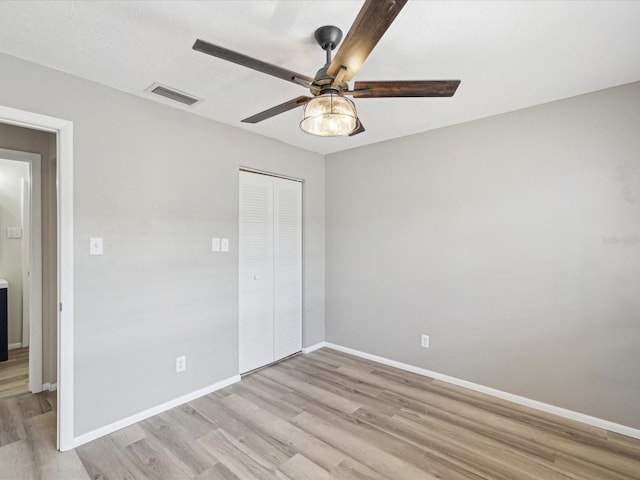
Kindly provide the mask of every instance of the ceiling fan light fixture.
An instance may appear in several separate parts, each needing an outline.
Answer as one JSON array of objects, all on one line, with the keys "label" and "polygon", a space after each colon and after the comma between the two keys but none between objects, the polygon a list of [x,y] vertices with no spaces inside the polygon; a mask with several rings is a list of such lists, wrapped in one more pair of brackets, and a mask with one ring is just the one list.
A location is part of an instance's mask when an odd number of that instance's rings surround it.
[{"label": "ceiling fan light fixture", "polygon": [[349,99],[332,92],[319,95],[313,98],[307,102],[304,108],[304,117],[300,124],[300,128],[306,133],[317,136],[328,137],[349,135],[356,129],[358,124],[356,111],[354,103]]}]

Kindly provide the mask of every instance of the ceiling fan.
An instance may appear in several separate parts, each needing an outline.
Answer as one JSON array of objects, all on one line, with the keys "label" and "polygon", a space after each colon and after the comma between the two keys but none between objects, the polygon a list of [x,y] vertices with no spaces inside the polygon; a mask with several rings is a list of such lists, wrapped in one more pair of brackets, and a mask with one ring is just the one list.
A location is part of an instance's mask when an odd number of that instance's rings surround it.
[{"label": "ceiling fan", "polygon": [[378,42],[404,6],[408,0],[366,0],[333,60],[331,54],[342,39],[342,31],[336,26],[324,26],[317,29],[314,36],[317,42],[326,53],[326,63],[313,78],[295,72],[198,39],[193,46],[194,50],[244,66],[308,88],[312,96],[301,96],[244,119],[243,123],[256,123],[304,105],[304,117],[300,125],[301,129],[307,133],[320,136],[352,136],[366,131],[357,115],[354,103],[345,96],[358,98],[403,97],[453,97],[460,80],[424,81],[356,81],[351,91],[347,82],[352,80]]}]

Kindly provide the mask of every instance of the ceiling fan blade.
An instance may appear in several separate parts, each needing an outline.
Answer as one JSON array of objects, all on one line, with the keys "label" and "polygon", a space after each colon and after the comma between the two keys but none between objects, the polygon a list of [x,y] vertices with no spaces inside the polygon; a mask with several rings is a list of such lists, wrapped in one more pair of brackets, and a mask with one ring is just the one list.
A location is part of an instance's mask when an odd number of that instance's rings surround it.
[{"label": "ceiling fan blade", "polygon": [[197,39],[192,48],[197,51],[238,64],[293,83],[305,85],[299,81],[301,80],[309,84],[313,82],[313,78],[262,61],[228,49]]},{"label": "ceiling fan blade", "polygon": [[362,66],[369,55],[408,0],[366,0],[340,47],[328,70],[329,74],[335,76],[342,66],[346,67],[347,71],[344,77],[344,81],[350,81]]},{"label": "ceiling fan blade", "polygon": [[365,131],[365,129],[360,120],[359,118],[358,121],[358,125],[356,129],[351,133],[349,135],[350,137],[356,135]]},{"label": "ceiling fan blade", "polygon": [[446,80],[442,81],[363,81],[354,83],[353,94],[354,98],[400,97],[450,97],[454,95],[460,83],[460,80]]},{"label": "ceiling fan blade", "polygon": [[241,121],[244,123],[257,123],[277,115],[293,109],[303,105],[307,103],[311,98],[309,97],[301,96],[264,111],[250,117],[246,118]]}]

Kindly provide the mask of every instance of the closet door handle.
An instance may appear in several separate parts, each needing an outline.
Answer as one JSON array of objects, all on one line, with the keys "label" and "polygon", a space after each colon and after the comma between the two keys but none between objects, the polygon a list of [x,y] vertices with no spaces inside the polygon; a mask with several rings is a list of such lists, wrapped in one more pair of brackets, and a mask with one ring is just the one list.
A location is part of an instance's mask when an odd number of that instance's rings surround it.
[{"label": "closet door handle", "polygon": [[254,280],[259,280],[259,278],[260,278],[258,274],[254,274],[253,277]]}]

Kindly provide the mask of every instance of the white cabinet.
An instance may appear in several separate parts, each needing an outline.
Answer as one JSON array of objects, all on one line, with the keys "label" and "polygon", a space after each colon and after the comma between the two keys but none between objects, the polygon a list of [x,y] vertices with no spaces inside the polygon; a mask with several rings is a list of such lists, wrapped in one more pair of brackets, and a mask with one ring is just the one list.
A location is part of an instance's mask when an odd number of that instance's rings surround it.
[{"label": "white cabinet", "polygon": [[239,263],[239,331],[240,373],[244,373],[271,363],[301,350],[302,346],[302,186],[301,182],[249,172],[240,171]]}]

